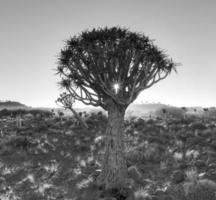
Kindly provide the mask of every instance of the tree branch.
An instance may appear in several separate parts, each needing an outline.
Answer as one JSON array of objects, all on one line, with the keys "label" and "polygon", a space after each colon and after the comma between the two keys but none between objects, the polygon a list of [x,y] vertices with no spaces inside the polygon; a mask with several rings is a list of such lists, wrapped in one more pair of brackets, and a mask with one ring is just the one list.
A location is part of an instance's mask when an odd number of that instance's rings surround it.
[{"label": "tree branch", "polygon": [[66,109],[72,110],[71,111],[78,120],[79,121],[80,121],[83,126],[87,129],[88,129],[88,125],[83,120],[77,113],[73,108],[74,99],[73,99],[71,95],[64,93],[62,95],[61,94],[59,99],[58,97],[57,104],[58,102]]}]

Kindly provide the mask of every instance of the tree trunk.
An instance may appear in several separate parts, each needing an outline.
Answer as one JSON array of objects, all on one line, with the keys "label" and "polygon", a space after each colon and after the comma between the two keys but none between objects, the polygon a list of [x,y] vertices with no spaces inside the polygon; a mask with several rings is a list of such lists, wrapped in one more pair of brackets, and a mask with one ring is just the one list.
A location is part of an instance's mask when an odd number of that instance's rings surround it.
[{"label": "tree trunk", "polygon": [[124,120],[125,110],[124,108],[120,108],[114,104],[112,104],[108,109],[108,123],[106,131],[105,150],[104,160],[103,162],[102,171],[99,182],[104,185],[106,189],[118,187],[122,187],[124,184],[127,177],[127,170],[124,152]]},{"label": "tree trunk", "polygon": [[82,121],[84,120],[78,115],[80,114],[77,114],[77,113],[74,109],[70,107],[69,109],[70,109],[79,122],[81,122],[82,125],[87,129],[88,129],[88,124],[87,126],[86,122]]}]

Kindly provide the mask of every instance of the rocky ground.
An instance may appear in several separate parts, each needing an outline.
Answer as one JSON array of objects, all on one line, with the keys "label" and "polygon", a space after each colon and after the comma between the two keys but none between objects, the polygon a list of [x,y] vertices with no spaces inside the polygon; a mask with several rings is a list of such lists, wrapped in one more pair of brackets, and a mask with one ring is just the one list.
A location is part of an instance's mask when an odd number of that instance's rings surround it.
[{"label": "rocky ground", "polygon": [[[0,127],[1,131],[0,138],[0,199],[5,200],[49,200],[53,199],[66,200],[75,200],[122,199],[157,199],[166,200],[170,199],[189,200],[215,199],[216,183],[216,123],[215,119],[205,119],[193,117],[189,117],[185,119],[173,118],[144,120],[140,118],[132,118],[125,121],[125,150],[127,161],[129,177],[127,190],[117,191],[103,191],[98,188],[95,181],[100,172],[103,153],[104,134],[107,118],[100,113],[90,115],[85,119],[89,127],[87,130],[73,119],[66,119],[60,120],[58,117],[25,119],[22,123],[22,127],[17,129],[13,120],[0,120]],[[197,191],[202,191],[196,198]],[[130,191],[134,195],[128,195],[128,191]],[[203,197],[204,194],[208,195]]]}]

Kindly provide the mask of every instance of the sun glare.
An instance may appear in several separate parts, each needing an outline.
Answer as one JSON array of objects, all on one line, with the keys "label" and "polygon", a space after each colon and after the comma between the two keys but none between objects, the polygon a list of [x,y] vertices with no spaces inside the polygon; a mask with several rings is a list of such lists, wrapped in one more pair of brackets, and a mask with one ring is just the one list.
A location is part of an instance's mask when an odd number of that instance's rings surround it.
[{"label": "sun glare", "polygon": [[119,83],[115,83],[113,86],[114,89],[116,94],[118,93],[120,87]]}]

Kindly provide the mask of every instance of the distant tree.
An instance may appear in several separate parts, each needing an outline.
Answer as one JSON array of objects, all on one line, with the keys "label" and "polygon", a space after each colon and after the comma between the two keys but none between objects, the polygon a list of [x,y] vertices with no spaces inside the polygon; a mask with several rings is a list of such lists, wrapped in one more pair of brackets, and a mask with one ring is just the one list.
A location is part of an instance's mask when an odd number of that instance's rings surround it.
[{"label": "distant tree", "polygon": [[211,118],[215,118],[216,116],[216,108],[214,107],[210,107],[209,110],[209,117]]},{"label": "distant tree", "polygon": [[25,112],[32,114],[34,117],[35,118],[41,119],[45,117],[51,117],[53,115],[52,111],[46,110],[34,109],[30,109],[32,110],[28,110]]},{"label": "distant tree", "polygon": [[203,108],[204,114],[203,119],[204,121],[204,119],[209,117],[209,109],[207,108]]},{"label": "distant tree", "polygon": [[55,113],[54,109],[51,109],[52,116],[55,116]]},{"label": "distant tree", "polygon": [[187,108],[185,107],[181,107],[182,110],[186,112],[187,110]]},{"label": "distant tree", "polygon": [[164,114],[168,113],[167,112],[167,111],[164,107],[162,110],[163,115]]},{"label": "distant tree", "polygon": [[161,111],[162,111],[163,120],[164,118],[165,122],[167,120],[167,116],[168,114],[166,109],[164,108],[163,107]]},{"label": "distant tree", "polygon": [[108,123],[106,131],[105,148],[104,160],[100,177],[99,182],[107,188],[124,185],[127,177],[127,170],[124,152],[124,128],[124,116],[127,108],[137,97],[142,91],[157,83],[161,80],[165,79],[176,66],[170,58],[160,49],[145,35],[117,27],[108,28],[106,27],[83,32],[79,35],[73,37],[66,41],[64,48],[61,51],[57,70],[61,78],[60,85],[75,99],[87,105],[99,106],[108,111]]},{"label": "distant tree", "polygon": [[205,112],[208,112],[208,108],[203,108],[204,113]]},{"label": "distant tree", "polygon": [[10,111],[6,109],[2,109],[0,112],[0,117],[4,117],[9,115]]},{"label": "distant tree", "polygon": [[210,110],[207,108],[203,108],[204,113],[205,112],[208,112]]},{"label": "distant tree", "polygon": [[22,127],[22,122],[21,115],[19,113],[16,117],[16,126],[18,129]]},{"label": "distant tree", "polygon": [[183,112],[183,117],[185,120],[186,116],[187,108],[185,107],[181,107],[181,108]]},{"label": "distant tree", "polygon": [[58,116],[59,116],[61,123],[62,121],[62,117],[63,119],[64,113],[63,112],[59,110],[58,112]]},{"label": "distant tree", "polygon": [[62,106],[66,109],[69,109],[73,114],[78,121],[81,122],[82,125],[86,128],[88,128],[88,126],[82,119],[81,115],[78,114],[73,107],[73,105],[75,101],[73,97],[69,94],[68,95],[65,91],[64,93],[60,94],[60,96],[57,100],[56,103],[61,105]]}]

